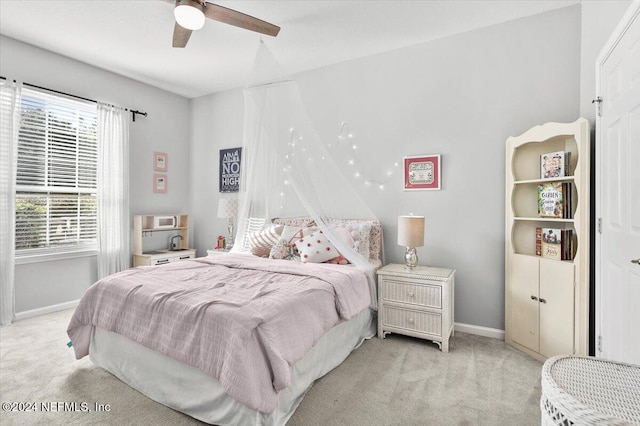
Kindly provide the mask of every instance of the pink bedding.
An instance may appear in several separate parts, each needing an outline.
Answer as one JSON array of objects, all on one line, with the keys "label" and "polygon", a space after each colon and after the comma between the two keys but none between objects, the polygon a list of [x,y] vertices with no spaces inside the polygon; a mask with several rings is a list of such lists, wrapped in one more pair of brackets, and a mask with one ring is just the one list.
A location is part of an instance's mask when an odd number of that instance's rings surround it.
[{"label": "pink bedding", "polygon": [[278,392],[290,385],[290,366],[303,357],[325,332],[341,321],[348,320],[370,305],[368,282],[364,273],[352,267],[320,264],[303,264],[290,261],[275,261],[242,254],[229,254],[157,266],[148,266],[127,270],[102,279],[87,290],[73,316],[67,331],[78,359],[87,355],[93,326],[121,334],[143,345],[184,363],[199,368],[218,380],[230,396],[258,411],[269,413],[276,409]]}]

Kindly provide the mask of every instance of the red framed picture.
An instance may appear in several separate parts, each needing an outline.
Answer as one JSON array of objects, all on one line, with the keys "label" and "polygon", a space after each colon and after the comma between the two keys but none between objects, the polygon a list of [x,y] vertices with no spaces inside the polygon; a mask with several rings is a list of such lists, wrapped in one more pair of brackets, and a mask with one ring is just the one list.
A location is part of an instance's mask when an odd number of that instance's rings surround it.
[{"label": "red framed picture", "polygon": [[437,155],[427,155],[408,157],[404,157],[404,190],[441,190],[441,158],[439,154]]}]

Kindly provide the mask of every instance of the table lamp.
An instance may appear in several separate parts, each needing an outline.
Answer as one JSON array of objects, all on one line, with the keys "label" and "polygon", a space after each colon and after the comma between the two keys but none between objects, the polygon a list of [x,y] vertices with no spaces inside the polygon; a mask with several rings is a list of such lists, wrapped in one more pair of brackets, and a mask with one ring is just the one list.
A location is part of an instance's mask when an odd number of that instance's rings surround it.
[{"label": "table lamp", "polygon": [[238,213],[238,198],[220,198],[218,205],[218,209],[217,218],[228,218],[229,221],[228,226],[228,233],[229,235],[225,245],[225,249],[232,249],[234,242],[234,220]]},{"label": "table lamp", "polygon": [[418,258],[416,248],[424,245],[424,237],[425,217],[409,215],[410,216],[398,216],[398,245],[406,247],[405,256],[405,266],[408,268],[412,268],[418,265]]}]

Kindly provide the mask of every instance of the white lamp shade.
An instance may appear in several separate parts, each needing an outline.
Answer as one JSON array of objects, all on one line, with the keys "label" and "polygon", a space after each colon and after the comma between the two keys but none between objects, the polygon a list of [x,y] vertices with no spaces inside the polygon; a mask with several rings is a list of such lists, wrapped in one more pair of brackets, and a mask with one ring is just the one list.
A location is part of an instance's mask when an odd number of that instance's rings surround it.
[{"label": "white lamp shade", "polygon": [[238,198],[220,198],[218,205],[218,211],[217,218],[235,218],[238,214]]},{"label": "white lamp shade", "polygon": [[424,240],[425,216],[398,216],[398,245],[411,248],[424,246]]},{"label": "white lamp shade", "polygon": [[205,20],[205,16],[202,9],[202,5],[195,1],[184,0],[174,8],[174,15],[177,23],[182,27],[191,30],[198,30],[203,27]]}]

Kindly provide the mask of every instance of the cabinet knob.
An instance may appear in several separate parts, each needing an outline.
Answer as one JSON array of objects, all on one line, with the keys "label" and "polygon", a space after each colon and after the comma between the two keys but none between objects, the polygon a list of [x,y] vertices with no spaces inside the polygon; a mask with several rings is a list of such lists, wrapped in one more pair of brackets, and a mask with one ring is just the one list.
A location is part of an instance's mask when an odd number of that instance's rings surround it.
[{"label": "cabinet knob", "polygon": [[631,260],[631,264],[632,263],[640,265],[640,258],[636,259]]},{"label": "cabinet knob", "polygon": [[546,299],[541,298],[539,299],[540,303],[546,303]]},{"label": "cabinet knob", "polygon": [[408,321],[409,324],[413,324],[414,322],[413,318],[409,318]]},{"label": "cabinet knob", "polygon": [[536,296],[532,295],[530,296],[531,300],[537,301],[538,299]]}]

